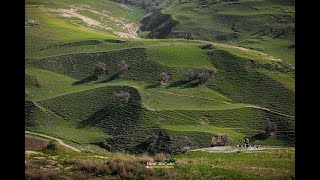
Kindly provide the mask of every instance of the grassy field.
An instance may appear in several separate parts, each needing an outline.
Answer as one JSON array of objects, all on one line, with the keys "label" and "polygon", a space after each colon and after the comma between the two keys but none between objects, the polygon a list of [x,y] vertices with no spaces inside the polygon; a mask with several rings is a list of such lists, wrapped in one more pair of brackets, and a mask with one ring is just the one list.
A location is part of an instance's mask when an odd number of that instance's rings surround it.
[{"label": "grassy field", "polygon": [[26,152],[26,177],[33,177],[42,176],[45,178],[52,178],[56,177],[65,178],[93,178],[108,179],[117,177],[121,179],[139,177],[139,179],[209,179],[213,178],[232,179],[286,179],[294,178],[295,174],[294,170],[295,166],[294,161],[295,155],[293,150],[288,148],[274,149],[252,152],[220,153],[213,153],[197,151],[186,153],[171,157],[175,159],[175,165],[173,169],[146,169],[146,162],[154,162],[155,157],[146,155],[140,156],[117,153],[68,152],[59,147],[59,150],[51,152],[47,150],[35,150],[35,146],[32,153]]}]

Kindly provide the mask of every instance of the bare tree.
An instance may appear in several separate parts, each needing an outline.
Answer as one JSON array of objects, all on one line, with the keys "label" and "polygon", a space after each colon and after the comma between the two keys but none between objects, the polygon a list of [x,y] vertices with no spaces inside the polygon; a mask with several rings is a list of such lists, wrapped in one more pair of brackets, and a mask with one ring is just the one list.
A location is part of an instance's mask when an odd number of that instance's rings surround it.
[{"label": "bare tree", "polygon": [[276,134],[278,129],[276,124],[275,123],[268,120],[266,124],[265,133],[269,136],[274,136]]},{"label": "bare tree", "polygon": [[99,77],[100,76],[104,74],[107,74],[107,71],[106,64],[101,62],[98,62],[95,66],[94,71],[95,75]]},{"label": "bare tree", "polygon": [[215,77],[216,71],[214,70],[210,70],[205,68],[203,69],[197,74],[197,78],[199,82],[203,84],[208,84],[206,83],[210,80],[208,79],[213,79]]},{"label": "bare tree", "polygon": [[163,71],[160,75],[160,81],[161,83],[165,83],[169,82],[169,81],[171,77],[170,75],[164,72]]},{"label": "bare tree", "polygon": [[128,102],[130,98],[130,93],[126,92],[115,93],[114,91],[114,96],[121,101],[123,101],[127,103],[128,103]]},{"label": "bare tree", "polygon": [[119,69],[117,70],[122,73],[128,72],[127,71],[129,67],[129,65],[124,61],[122,61],[117,64]]},{"label": "bare tree", "polygon": [[186,80],[190,81],[194,79],[195,77],[194,72],[190,69],[188,70],[185,72],[184,71],[184,76]]},{"label": "bare tree", "polygon": [[230,144],[232,141],[231,140],[227,135],[223,134],[219,134],[215,135],[212,139],[212,145],[215,146],[224,146]]}]

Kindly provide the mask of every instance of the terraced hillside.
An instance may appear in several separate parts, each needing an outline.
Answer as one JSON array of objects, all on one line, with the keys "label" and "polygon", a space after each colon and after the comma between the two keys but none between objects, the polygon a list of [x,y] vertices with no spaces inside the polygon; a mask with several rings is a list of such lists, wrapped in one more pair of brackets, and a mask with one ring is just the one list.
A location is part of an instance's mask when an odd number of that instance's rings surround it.
[{"label": "terraced hillside", "polygon": [[[171,14],[171,18],[180,22],[172,32],[184,31],[187,26],[198,40],[176,39],[155,39],[141,38],[136,35],[138,28],[146,25],[142,19],[149,13],[140,7],[107,0],[88,1],[82,0],[44,2],[36,0],[27,0],[26,5],[26,22],[37,21],[32,25],[26,25],[25,94],[25,126],[26,130],[56,137],[73,146],[83,150],[93,147],[106,149],[111,152],[120,152],[134,154],[148,153],[152,155],[163,152],[174,155],[189,149],[210,147],[213,135],[225,134],[231,139],[230,145],[242,144],[245,137],[249,137],[254,143],[270,146],[295,146],[295,71],[292,65],[294,55],[292,49],[286,53],[274,50],[278,47],[291,44],[294,36],[274,37],[262,32],[252,35],[262,27],[254,24],[274,13],[274,8],[278,7],[279,14],[286,7],[293,7],[289,2],[281,4],[275,1],[262,0],[255,3],[248,0],[236,3],[215,1],[183,1],[159,4],[161,13]],[[197,78],[187,79],[184,73],[191,72],[198,75],[204,68],[216,72],[215,77],[206,83],[201,83]],[[225,33],[226,38],[237,29],[239,36],[234,43],[245,47],[225,44],[228,40],[219,40],[219,33]],[[264,136],[267,121],[275,122],[278,128],[276,135],[268,137]],[[106,64],[107,74],[97,78],[93,71],[98,61]],[[160,83],[160,75],[163,71],[171,76],[169,83]],[[120,73],[118,64],[123,60],[128,66],[128,70]],[[120,98],[117,94],[125,92],[131,94],[127,101]],[[246,46],[246,40],[260,41]],[[202,20],[187,18],[195,13],[200,15],[195,17]],[[245,22],[251,27],[242,27],[240,22]],[[205,14],[216,20],[202,18]],[[282,41],[271,48],[267,45]],[[225,43],[211,42],[207,40],[218,40]],[[253,46],[266,48],[246,49]],[[236,18],[239,23],[228,22]],[[212,28],[202,23],[210,23]],[[181,155],[182,160],[188,155]],[[230,30],[229,25],[236,29]]]}]

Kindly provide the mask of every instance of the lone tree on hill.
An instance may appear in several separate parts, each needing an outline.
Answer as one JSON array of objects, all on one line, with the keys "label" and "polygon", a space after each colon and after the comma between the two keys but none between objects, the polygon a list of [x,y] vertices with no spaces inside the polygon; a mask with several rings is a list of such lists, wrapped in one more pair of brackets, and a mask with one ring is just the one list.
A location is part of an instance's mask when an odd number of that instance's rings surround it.
[{"label": "lone tree on hill", "polygon": [[188,70],[185,72],[184,71],[184,76],[187,81],[190,81],[194,79],[195,77],[194,72],[190,69]]},{"label": "lone tree on hill", "polygon": [[117,70],[122,73],[123,73],[127,72],[129,65],[124,61],[122,61],[117,64],[119,69]]},{"label": "lone tree on hill", "polygon": [[107,71],[106,64],[101,62],[98,62],[95,66],[94,72],[97,77],[98,77],[104,74],[107,74]]},{"label": "lone tree on hill", "polygon": [[209,80],[214,78],[216,74],[216,71],[214,70],[210,70],[205,68],[203,69],[197,74],[197,78],[199,82],[203,84],[207,84],[207,83]]},{"label": "lone tree on hill", "polygon": [[274,136],[276,134],[278,129],[276,124],[275,123],[268,120],[266,124],[265,133],[269,136]]},{"label": "lone tree on hill", "polygon": [[163,71],[160,75],[160,81],[161,83],[165,83],[169,82],[169,81],[171,77],[170,75],[164,72]]},{"label": "lone tree on hill", "polygon": [[130,97],[130,93],[126,92],[115,93],[114,91],[114,96],[121,101],[123,101],[127,103],[128,103],[129,100],[131,96]]}]

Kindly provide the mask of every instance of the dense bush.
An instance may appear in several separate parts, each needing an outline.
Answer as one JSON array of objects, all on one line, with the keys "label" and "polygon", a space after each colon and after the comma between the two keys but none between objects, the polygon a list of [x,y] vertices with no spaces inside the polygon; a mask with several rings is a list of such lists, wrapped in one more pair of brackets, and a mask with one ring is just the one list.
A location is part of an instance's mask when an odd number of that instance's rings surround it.
[{"label": "dense bush", "polygon": [[213,135],[212,141],[212,145],[215,146],[222,146],[229,145],[232,141],[229,137],[228,135],[224,134],[218,134],[214,136]]}]

